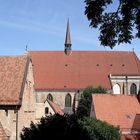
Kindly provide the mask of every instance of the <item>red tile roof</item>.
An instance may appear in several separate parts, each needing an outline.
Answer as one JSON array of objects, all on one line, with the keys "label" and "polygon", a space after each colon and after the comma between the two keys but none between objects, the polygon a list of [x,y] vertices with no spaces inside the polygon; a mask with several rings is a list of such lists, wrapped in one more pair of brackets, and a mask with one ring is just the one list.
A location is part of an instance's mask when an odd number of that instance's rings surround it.
[{"label": "red tile roof", "polygon": [[[122,132],[123,131],[129,131],[133,129],[134,128],[134,124],[135,118],[137,114],[140,114],[140,105],[138,101],[136,96],[126,95],[122,95],[104,94],[93,94],[92,97],[92,101],[93,101],[92,105],[93,107],[93,111],[95,111],[95,115],[97,119],[99,119],[103,121],[105,121],[115,126],[119,126]],[[140,122],[138,126],[137,124],[137,130],[140,129]]]},{"label": "red tile roof", "polygon": [[64,114],[60,107],[59,106],[59,105],[49,100],[47,100],[50,105],[54,111],[54,112],[59,114],[62,115]]},{"label": "red tile roof", "polygon": [[20,100],[20,96],[22,88],[23,80],[25,72],[26,65],[27,61],[27,57],[25,56],[0,56],[0,105],[15,105],[19,104]]},{"label": "red tile roof", "polygon": [[140,114],[136,114],[133,125],[132,130],[135,130],[140,132]]},{"label": "red tile roof", "polygon": [[45,89],[49,90],[68,89],[72,90],[73,89],[83,89],[88,86],[101,86],[108,89],[111,87],[108,76],[110,74],[118,74],[123,75],[121,74],[129,75],[127,74],[136,75],[140,75],[140,70],[138,69],[138,65],[140,64],[139,60],[133,52],[105,51],[73,51],[71,55],[70,56],[66,56],[63,51],[30,51],[30,53],[34,67],[33,66],[34,73],[35,85],[35,89],[41,90]]},{"label": "red tile roof", "polygon": [[134,134],[136,135],[133,134],[133,135],[126,134],[128,135],[121,135],[121,140],[139,140],[140,136],[140,135],[136,134],[138,135]]}]

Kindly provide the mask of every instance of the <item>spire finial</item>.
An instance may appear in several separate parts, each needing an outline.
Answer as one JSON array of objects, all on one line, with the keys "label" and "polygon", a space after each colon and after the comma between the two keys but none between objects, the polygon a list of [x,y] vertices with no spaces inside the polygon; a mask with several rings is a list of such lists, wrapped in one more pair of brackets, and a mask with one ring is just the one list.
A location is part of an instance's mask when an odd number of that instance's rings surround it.
[{"label": "spire finial", "polygon": [[68,18],[67,23],[66,35],[65,42],[65,53],[66,55],[70,55],[71,53],[71,44],[72,46],[71,42],[70,31],[69,19]]},{"label": "spire finial", "polygon": [[24,55],[27,55],[28,53],[28,47],[27,44],[25,50]]},{"label": "spire finial", "polygon": [[26,44],[26,48],[25,51],[28,51],[28,46]]}]

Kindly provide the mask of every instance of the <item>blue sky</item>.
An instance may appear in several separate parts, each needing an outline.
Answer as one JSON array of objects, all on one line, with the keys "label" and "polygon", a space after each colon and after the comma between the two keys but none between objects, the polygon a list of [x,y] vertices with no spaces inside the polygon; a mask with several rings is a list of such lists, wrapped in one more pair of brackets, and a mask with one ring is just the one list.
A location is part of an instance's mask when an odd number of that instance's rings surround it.
[{"label": "blue sky", "polygon": [[[98,41],[98,37],[99,33],[97,29],[92,29],[89,27],[89,23],[84,13],[85,7],[84,0],[27,0],[0,0],[0,55],[23,55],[24,51],[27,44],[29,50],[63,50],[64,46],[66,27],[67,20],[69,17],[70,23],[71,32],[72,48],[74,50],[111,50],[110,48],[106,47],[100,46],[100,42]],[[132,44],[125,44],[117,46],[112,50],[120,50],[132,51],[132,47],[140,58],[140,40],[136,39],[132,41]]]}]

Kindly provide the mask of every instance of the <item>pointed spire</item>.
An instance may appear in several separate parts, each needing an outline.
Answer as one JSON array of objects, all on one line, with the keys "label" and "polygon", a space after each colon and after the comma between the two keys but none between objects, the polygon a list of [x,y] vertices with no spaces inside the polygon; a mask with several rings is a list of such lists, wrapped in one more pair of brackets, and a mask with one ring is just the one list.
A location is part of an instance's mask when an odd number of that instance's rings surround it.
[{"label": "pointed spire", "polygon": [[71,42],[70,31],[69,19],[68,18],[67,25],[66,36],[65,40],[65,44],[66,48],[68,46],[66,45],[71,46]]},{"label": "pointed spire", "polygon": [[27,55],[28,53],[28,47],[27,44],[25,50],[24,55]]},{"label": "pointed spire", "polygon": [[26,49],[24,50],[28,51],[28,46],[26,44]]},{"label": "pointed spire", "polygon": [[68,18],[67,25],[66,33],[65,44],[65,53],[66,55],[70,55],[71,53],[71,44],[72,46],[71,42],[70,31],[69,19]]}]

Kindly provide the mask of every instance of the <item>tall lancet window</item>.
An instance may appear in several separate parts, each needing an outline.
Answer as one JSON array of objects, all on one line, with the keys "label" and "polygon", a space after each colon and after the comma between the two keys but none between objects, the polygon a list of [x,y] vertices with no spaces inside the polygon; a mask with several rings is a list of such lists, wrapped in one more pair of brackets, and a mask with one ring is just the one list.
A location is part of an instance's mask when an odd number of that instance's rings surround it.
[{"label": "tall lancet window", "polygon": [[137,93],[137,87],[135,83],[132,83],[131,87],[130,88],[130,94],[132,95],[136,95]]},{"label": "tall lancet window", "polygon": [[65,107],[71,107],[71,95],[69,94],[67,94],[65,98]]}]

